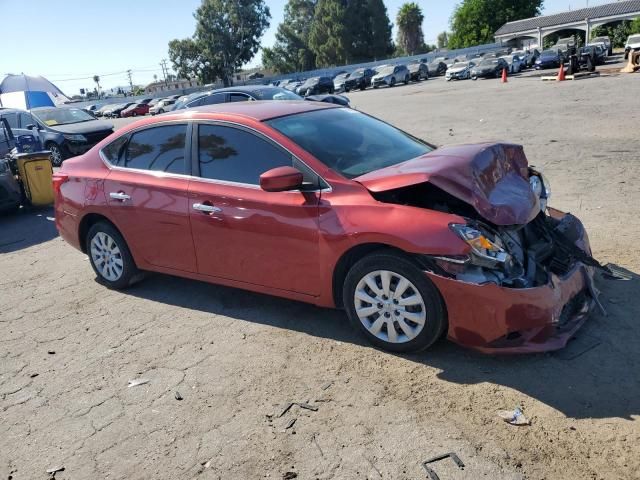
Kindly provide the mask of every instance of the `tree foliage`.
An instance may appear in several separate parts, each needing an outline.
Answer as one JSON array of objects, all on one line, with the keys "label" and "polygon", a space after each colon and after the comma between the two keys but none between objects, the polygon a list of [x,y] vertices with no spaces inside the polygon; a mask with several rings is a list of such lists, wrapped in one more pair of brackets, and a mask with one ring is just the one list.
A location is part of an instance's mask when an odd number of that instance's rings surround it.
[{"label": "tree foliage", "polygon": [[494,33],[505,23],[536,16],[540,14],[542,5],[544,0],[463,0],[454,10],[451,20],[452,33],[449,37],[449,48],[454,49],[494,42]]},{"label": "tree foliage", "polygon": [[242,65],[251,60],[260,47],[259,39],[269,25],[270,11],[263,0],[202,0],[202,5],[195,11],[196,30],[192,39],[172,40],[169,44],[169,54],[175,70],[182,76],[189,77],[197,76],[202,82],[211,82],[220,77],[226,86],[232,82],[234,72]]},{"label": "tree foliage", "polygon": [[380,58],[384,58],[393,52],[393,44],[391,39],[392,27],[383,0],[347,0],[346,17],[345,21],[348,27],[347,46],[349,62],[362,62]]},{"label": "tree foliage", "polygon": [[398,50],[403,52],[409,55],[413,55],[420,52],[424,44],[424,37],[422,29],[422,24],[424,17],[421,9],[417,3],[412,2],[403,4],[400,8],[397,15],[396,22],[398,30],[397,35],[397,42]]},{"label": "tree foliage", "polygon": [[437,48],[441,49],[443,48],[447,48],[448,46],[448,32],[444,31],[437,35]]},{"label": "tree foliage", "polygon": [[263,67],[282,73],[297,71],[311,70],[315,68],[315,55],[309,46],[309,37],[317,0],[289,0],[285,7],[283,22],[279,25],[275,36],[276,40],[272,48],[263,48],[262,57]]},{"label": "tree foliage", "polygon": [[627,39],[629,35],[640,33],[640,18],[630,21],[624,21],[607,24],[597,27],[592,30],[592,38],[602,36],[609,36],[610,39],[614,48],[624,47]]},{"label": "tree foliage", "polygon": [[341,65],[347,62],[349,52],[348,45],[348,36],[349,34],[346,22],[347,16],[347,9],[340,0],[319,0],[315,11],[315,15],[311,27],[309,41],[309,46],[316,56],[316,62],[317,66],[322,67]]}]

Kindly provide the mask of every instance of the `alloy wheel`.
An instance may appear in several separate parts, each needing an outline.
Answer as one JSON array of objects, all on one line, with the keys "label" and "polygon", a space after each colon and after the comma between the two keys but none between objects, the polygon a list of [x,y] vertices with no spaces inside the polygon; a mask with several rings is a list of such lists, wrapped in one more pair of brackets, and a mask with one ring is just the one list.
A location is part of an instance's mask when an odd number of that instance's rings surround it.
[{"label": "alloy wheel", "polygon": [[402,275],[388,270],[378,270],[366,274],[357,285],[354,295],[355,312],[363,325],[370,333],[382,341],[396,344],[409,342],[418,336],[425,326],[426,320],[426,306],[423,298],[419,291],[412,282]]},{"label": "alloy wheel", "polygon": [[62,164],[63,160],[62,153],[58,145],[54,144],[51,144],[47,147],[50,151],[50,159],[53,166],[58,167]]},{"label": "alloy wheel", "polygon": [[103,232],[98,232],[92,239],[90,244],[91,256],[93,262],[96,268],[105,279],[111,281],[116,281],[122,276],[124,269],[124,264],[121,251],[116,242],[111,236]]}]

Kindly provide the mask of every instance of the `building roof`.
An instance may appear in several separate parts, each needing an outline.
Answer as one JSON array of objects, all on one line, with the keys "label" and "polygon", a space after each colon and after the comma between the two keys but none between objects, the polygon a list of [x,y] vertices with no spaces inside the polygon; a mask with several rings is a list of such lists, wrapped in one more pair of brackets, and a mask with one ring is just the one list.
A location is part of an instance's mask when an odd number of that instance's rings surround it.
[{"label": "building roof", "polygon": [[506,35],[525,31],[536,30],[538,27],[543,28],[583,21],[588,18],[595,19],[640,12],[640,0],[626,0],[587,8],[563,12],[557,14],[535,17],[506,23],[494,34],[497,36]]}]

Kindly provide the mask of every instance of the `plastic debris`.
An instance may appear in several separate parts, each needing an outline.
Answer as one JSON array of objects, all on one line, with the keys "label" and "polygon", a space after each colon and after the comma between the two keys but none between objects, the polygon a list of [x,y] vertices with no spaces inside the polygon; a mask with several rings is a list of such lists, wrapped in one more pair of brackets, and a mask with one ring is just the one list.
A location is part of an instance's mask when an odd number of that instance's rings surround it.
[{"label": "plastic debris", "polygon": [[145,379],[141,378],[139,379],[129,380],[128,385],[129,388],[149,383],[149,379]]},{"label": "plastic debris", "polygon": [[58,472],[64,471],[66,467],[62,466],[56,466],[58,467],[51,468],[46,470],[46,473],[51,475],[55,475]]},{"label": "plastic debris", "polygon": [[502,411],[498,412],[498,416],[511,425],[522,426],[526,425],[530,425],[530,421],[526,418],[520,408],[516,408],[511,411]]},{"label": "plastic debris", "polygon": [[51,355],[55,354],[56,352],[53,350],[49,350],[47,353]]},{"label": "plastic debris", "polygon": [[179,392],[177,390],[175,393],[175,399],[179,401],[183,400],[183,398]]},{"label": "plastic debris", "polygon": [[296,420],[298,419],[294,418],[290,420],[285,427],[285,430],[292,428],[296,422]]},{"label": "plastic debris", "polygon": [[318,411],[318,407],[311,405],[307,403],[297,403],[298,406],[304,409],[307,409],[313,411]]}]

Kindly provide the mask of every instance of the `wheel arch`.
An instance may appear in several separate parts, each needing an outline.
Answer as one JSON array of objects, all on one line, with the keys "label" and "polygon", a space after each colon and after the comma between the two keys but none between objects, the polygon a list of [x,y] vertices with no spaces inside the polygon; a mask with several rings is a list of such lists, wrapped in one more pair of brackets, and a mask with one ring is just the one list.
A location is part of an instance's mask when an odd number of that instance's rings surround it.
[{"label": "wheel arch", "polygon": [[436,266],[429,265],[428,261],[422,256],[416,254],[412,254],[394,246],[386,243],[364,243],[353,246],[342,254],[335,266],[333,270],[332,281],[332,294],[335,307],[340,309],[343,308],[343,285],[346,277],[351,267],[357,263],[361,259],[374,252],[386,251],[403,257],[415,264],[419,268],[426,270],[433,271]]},{"label": "wheel arch", "polygon": [[92,226],[99,222],[104,222],[110,224],[114,228],[122,235],[122,233],[114,223],[107,217],[101,214],[97,213],[88,213],[81,219],[78,230],[78,238],[80,246],[82,252],[86,254],[87,253],[86,242],[86,237],[89,231]]}]

